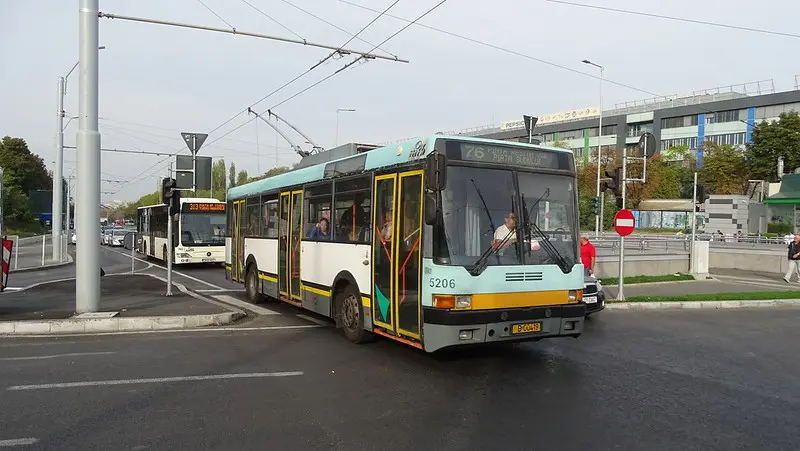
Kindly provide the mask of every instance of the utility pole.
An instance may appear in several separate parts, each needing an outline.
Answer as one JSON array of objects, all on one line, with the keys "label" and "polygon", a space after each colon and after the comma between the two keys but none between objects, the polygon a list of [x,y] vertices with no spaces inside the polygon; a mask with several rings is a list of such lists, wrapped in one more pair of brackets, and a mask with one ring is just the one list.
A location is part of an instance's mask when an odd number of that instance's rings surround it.
[{"label": "utility pole", "polygon": [[63,190],[62,179],[63,181],[63,168],[64,136],[63,134],[65,85],[65,81],[64,77],[58,77],[57,81],[58,83],[57,91],[58,95],[57,108],[57,125],[55,166],[53,179],[52,202],[51,241],[52,239],[52,259],[57,262],[62,262],[61,249]]},{"label": "utility pole", "polygon": [[77,197],[81,199],[77,206],[77,235],[82,237],[83,243],[76,259],[76,312],[81,313],[98,311],[100,296],[100,249],[98,241],[92,238],[100,236],[100,187],[101,139],[98,118],[99,0],[79,0],[79,63],[80,67],[79,96],[79,128],[77,136],[77,161],[78,165],[77,190]]}]

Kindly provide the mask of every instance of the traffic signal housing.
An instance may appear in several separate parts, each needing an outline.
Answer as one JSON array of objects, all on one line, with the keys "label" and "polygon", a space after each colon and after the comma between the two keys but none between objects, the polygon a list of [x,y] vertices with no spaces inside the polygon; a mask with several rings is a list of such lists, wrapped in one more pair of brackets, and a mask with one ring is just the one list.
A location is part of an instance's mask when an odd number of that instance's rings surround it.
[{"label": "traffic signal housing", "polygon": [[161,195],[163,204],[169,204],[171,199],[176,191],[177,183],[175,179],[171,178],[164,178],[162,181],[162,190]]},{"label": "traffic signal housing", "polygon": [[621,190],[622,186],[621,175],[621,168],[617,168],[613,170],[606,170],[605,173],[607,180],[603,182],[605,188],[601,187],[603,191],[607,190],[612,190],[615,196],[620,197],[622,194]]},{"label": "traffic signal housing", "polygon": [[706,186],[698,183],[697,188],[697,196],[695,202],[701,204],[705,203],[705,202],[708,198],[708,190]]},{"label": "traffic signal housing", "polygon": [[164,178],[162,181],[162,203],[169,205],[169,215],[174,215],[180,212],[180,190],[177,189],[177,181],[173,178]]},{"label": "traffic signal housing", "polygon": [[600,214],[600,209],[601,201],[600,197],[593,197],[591,201],[591,204],[592,212],[595,216]]}]

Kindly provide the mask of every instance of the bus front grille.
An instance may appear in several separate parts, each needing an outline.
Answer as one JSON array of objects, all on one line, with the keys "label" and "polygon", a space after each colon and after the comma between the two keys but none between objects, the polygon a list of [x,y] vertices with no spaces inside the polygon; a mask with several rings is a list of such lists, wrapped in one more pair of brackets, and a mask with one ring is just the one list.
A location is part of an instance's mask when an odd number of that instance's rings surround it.
[{"label": "bus front grille", "polygon": [[519,282],[542,281],[542,272],[510,272],[505,274],[505,282]]}]

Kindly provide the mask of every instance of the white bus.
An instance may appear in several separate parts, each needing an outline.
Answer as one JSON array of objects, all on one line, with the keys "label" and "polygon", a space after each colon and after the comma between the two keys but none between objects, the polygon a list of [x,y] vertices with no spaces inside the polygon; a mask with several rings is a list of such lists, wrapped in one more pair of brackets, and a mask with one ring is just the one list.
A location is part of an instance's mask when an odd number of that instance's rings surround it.
[{"label": "white bus", "polygon": [[[180,213],[177,220],[173,222],[173,237],[174,253],[173,263],[178,264],[207,263],[225,263],[225,245],[226,203],[212,198],[181,198]],[[147,256],[167,261],[167,234],[168,206],[164,204],[138,207],[137,216],[137,235],[138,251]]]}]

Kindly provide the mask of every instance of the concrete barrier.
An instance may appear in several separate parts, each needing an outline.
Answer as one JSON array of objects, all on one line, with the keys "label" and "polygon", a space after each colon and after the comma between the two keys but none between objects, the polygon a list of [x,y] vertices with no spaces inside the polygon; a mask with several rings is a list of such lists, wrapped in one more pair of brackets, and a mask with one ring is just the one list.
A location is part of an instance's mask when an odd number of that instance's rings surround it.
[{"label": "concrete barrier", "polygon": [[788,269],[788,257],[786,249],[748,249],[726,248],[714,248],[712,247],[710,251],[710,259],[709,264],[710,268],[723,269],[735,269],[749,271],[777,273],[784,274]]},{"label": "concrete barrier", "polygon": [[[624,276],[627,277],[645,275],[649,276],[664,275],[678,273],[686,273],[689,269],[689,252],[684,253],[639,255],[625,255]],[[598,256],[596,262],[596,272],[595,276],[599,278],[614,277],[618,276],[619,272],[619,255],[612,256]]]}]

